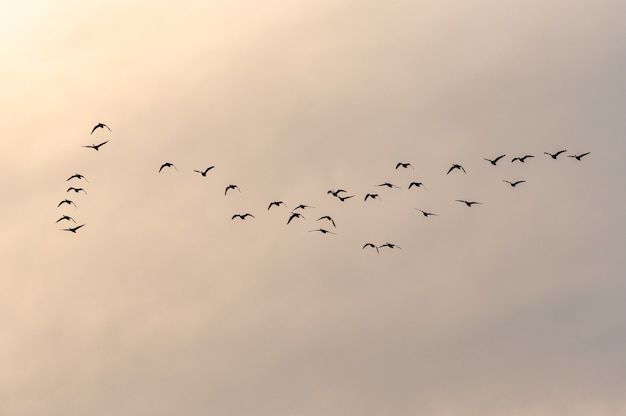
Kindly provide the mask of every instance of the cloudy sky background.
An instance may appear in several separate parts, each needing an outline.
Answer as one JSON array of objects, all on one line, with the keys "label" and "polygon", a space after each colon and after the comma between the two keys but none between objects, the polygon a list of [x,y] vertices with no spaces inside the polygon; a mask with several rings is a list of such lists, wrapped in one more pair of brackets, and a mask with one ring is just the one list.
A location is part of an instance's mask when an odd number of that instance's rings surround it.
[{"label": "cloudy sky background", "polygon": [[[626,4],[622,1],[282,1],[84,2],[66,0],[0,4],[1,55],[0,150],[3,203],[0,273],[0,413],[10,415],[340,415],[626,415],[626,196],[625,190]],[[66,194],[68,176],[80,172],[90,181],[80,183],[89,194]],[[76,234],[59,231],[62,213],[87,225]],[[308,231],[329,225],[314,220],[327,213],[337,221],[336,236]],[[315,206],[287,227],[288,211],[301,203]],[[542,153],[564,149],[567,155],[592,152],[580,162],[563,155],[554,161]],[[365,242],[398,244],[402,250],[362,250]],[[357,196],[342,203],[325,192],[340,187]],[[251,212],[257,218],[231,222],[233,213]],[[454,199],[480,200],[484,204],[469,209]],[[461,163],[468,172],[445,174],[452,163]],[[524,164],[510,164],[513,156],[536,155]],[[367,192],[379,192],[382,201],[362,201]],[[81,146],[111,140],[97,152]],[[392,190],[375,187],[386,180],[403,188]],[[399,161],[411,162],[415,169],[394,170]],[[272,200],[283,200],[288,207],[266,209]],[[508,155],[495,167],[482,159]],[[242,189],[224,196],[224,188],[232,182]],[[192,170],[215,166],[205,179]],[[425,188],[406,190],[412,180],[423,181]],[[98,121],[112,128],[88,134]],[[156,171],[167,160],[179,169]],[[67,196],[78,206],[56,207]],[[439,214],[425,219],[415,208]],[[503,181],[527,180],[514,189]]]}]

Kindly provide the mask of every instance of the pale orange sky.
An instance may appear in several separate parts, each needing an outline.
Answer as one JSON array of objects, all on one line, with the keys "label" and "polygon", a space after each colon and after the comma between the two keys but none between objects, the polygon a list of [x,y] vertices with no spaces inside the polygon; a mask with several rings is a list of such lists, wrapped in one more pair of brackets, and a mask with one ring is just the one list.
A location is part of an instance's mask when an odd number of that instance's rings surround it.
[{"label": "pale orange sky", "polygon": [[[424,1],[178,2],[83,2],[58,0],[1,6],[0,186],[4,196],[0,264],[0,414],[13,415],[328,415],[626,415],[626,300],[625,141],[626,5],[620,1]],[[55,221],[65,213],[85,225],[75,234],[59,230],[69,224]],[[299,204],[312,205],[303,218],[286,225],[290,211]],[[342,203],[325,192],[342,187],[355,197]],[[402,249],[363,250],[365,242],[398,244]],[[445,174],[453,162],[462,164],[468,172]],[[484,204],[467,209],[455,199],[477,200]],[[233,214],[248,212],[256,217],[245,221],[230,220]],[[482,159],[507,154],[495,168]],[[535,155],[524,164],[510,163],[513,156]],[[69,185],[82,186],[88,194],[65,193]],[[81,146],[110,140],[98,152]],[[556,161],[542,153],[568,149]],[[89,182],[65,181],[79,171]],[[364,194],[376,192],[382,201],[363,201]],[[407,190],[411,180],[424,182],[425,188]],[[331,214],[337,228],[316,219]],[[205,178],[192,171],[215,165]],[[273,200],[283,200],[288,206],[266,209]],[[56,207],[66,196],[78,206]],[[157,173],[166,160],[178,168]],[[412,163],[414,169],[394,169],[400,161]],[[241,190],[223,194],[227,184],[237,184]],[[527,180],[514,189],[502,181]],[[324,226],[336,235],[309,232]],[[376,187],[387,180],[402,189]],[[425,219],[416,208],[439,214]],[[102,121],[113,131],[91,128]],[[567,156],[589,152],[580,162]]]}]

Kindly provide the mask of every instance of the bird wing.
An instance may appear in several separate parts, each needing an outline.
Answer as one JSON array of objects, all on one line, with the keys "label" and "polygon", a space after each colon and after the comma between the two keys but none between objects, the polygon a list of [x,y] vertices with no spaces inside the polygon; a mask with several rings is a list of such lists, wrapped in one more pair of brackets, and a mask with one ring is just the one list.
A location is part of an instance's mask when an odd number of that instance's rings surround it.
[{"label": "bird wing", "polygon": [[502,158],[506,156],[504,153],[503,155],[501,155],[494,160],[494,162],[496,162],[500,160]]}]

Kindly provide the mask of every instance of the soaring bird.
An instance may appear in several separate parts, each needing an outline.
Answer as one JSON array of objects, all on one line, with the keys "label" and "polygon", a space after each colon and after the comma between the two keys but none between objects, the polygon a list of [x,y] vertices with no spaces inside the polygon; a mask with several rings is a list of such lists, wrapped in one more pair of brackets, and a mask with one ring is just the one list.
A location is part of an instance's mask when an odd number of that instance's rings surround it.
[{"label": "soaring bird", "polygon": [[106,127],[110,132],[111,130],[106,124],[102,123],[98,123],[98,124],[94,126],[90,134],[94,134],[92,133],[98,128],[102,128]]},{"label": "soaring bird", "polygon": [[73,191],[77,193],[81,191],[82,191],[86,194],[87,194],[85,190],[82,188],[69,187],[66,191],[66,192]]},{"label": "soaring bird", "polygon": [[377,248],[388,247],[392,249],[396,248],[401,249],[401,247],[397,246],[398,245],[392,243],[386,242],[386,243],[379,246]]},{"label": "soaring bird", "polygon": [[240,189],[237,185],[229,184],[225,189],[225,194],[224,192],[225,196],[229,190],[232,189],[236,189],[240,192],[241,192]]},{"label": "soaring bird", "polygon": [[57,223],[63,220],[70,220],[76,223],[76,222],[72,217],[65,215],[61,216],[56,222]]},{"label": "soaring bird", "polygon": [[295,218],[300,218],[305,219],[305,217],[301,214],[297,212],[292,212],[291,215],[288,220],[287,224],[288,224]]},{"label": "soaring bird", "polygon": [[64,204],[64,203],[69,205],[71,204],[75,206],[76,208],[76,204],[73,201],[66,199],[63,200],[56,206],[59,207],[63,204]]},{"label": "soaring bird", "polygon": [[65,180],[68,181],[74,178],[80,179],[84,179],[85,181],[89,182],[84,176],[78,173],[75,173],[75,174],[69,177],[69,178]]},{"label": "soaring bird", "polygon": [[410,168],[414,169],[411,163],[406,163],[400,162],[396,165],[395,169],[398,169],[400,167],[405,168],[412,167]]},{"label": "soaring bird", "polygon": [[380,201],[380,199],[379,194],[377,194],[367,193],[365,196],[364,201],[367,201],[368,197],[372,199],[374,199],[379,198]]},{"label": "soaring bird", "polygon": [[268,210],[273,206],[277,206],[284,205],[286,208],[286,204],[282,201],[272,201],[268,206],[267,210]]},{"label": "soaring bird", "polygon": [[324,219],[330,221],[335,228],[336,226],[334,220],[328,214],[317,219],[317,221]]},{"label": "soaring bird", "polygon": [[314,207],[303,204],[301,204],[297,206],[292,210],[294,211],[298,209],[314,208]]},{"label": "soaring bird", "polygon": [[448,171],[447,174],[448,174],[455,169],[457,169],[462,170],[465,174],[466,172],[465,170],[461,165],[457,164],[452,164],[452,165]]},{"label": "soaring bird", "polygon": [[367,247],[371,247],[375,249],[379,254],[379,248],[375,245],[372,243],[365,243],[362,248],[363,249],[365,249]]},{"label": "soaring bird", "polygon": [[493,165],[496,166],[497,162],[502,158],[506,156],[507,155],[503,154],[492,160],[487,158],[485,158],[483,159],[489,162]]},{"label": "soaring bird", "polygon": [[163,171],[161,170],[167,167],[172,167],[177,171],[178,171],[176,167],[173,163],[167,162],[166,162],[162,164],[159,169],[159,172]]},{"label": "soaring bird", "polygon": [[308,232],[320,232],[324,234],[330,233],[331,234],[335,234],[335,233],[322,228],[318,228],[320,229],[311,230]]},{"label": "soaring bird", "polygon": [[511,187],[514,187],[521,183],[527,182],[524,180],[519,180],[515,182],[512,182],[505,180],[502,181],[511,185]]},{"label": "soaring bird", "polygon": [[415,209],[417,210],[421,212],[422,212],[422,213],[425,217],[432,216],[438,216],[438,214],[436,214],[424,211],[420,209],[416,208]]},{"label": "soaring bird", "polygon": [[334,197],[338,197],[338,194],[342,192],[348,192],[342,189],[334,190],[330,189],[332,190],[327,191],[327,194],[330,194],[334,196]]},{"label": "soaring bird", "polygon": [[384,182],[384,183],[376,185],[377,186],[381,187],[384,186],[390,188],[395,188],[399,189],[401,188],[393,184],[388,182]]},{"label": "soaring bird", "polygon": [[194,168],[194,172],[198,172],[199,173],[204,177],[206,176],[208,171],[214,168],[214,166],[208,166],[204,171],[196,170]]},{"label": "soaring bird", "polygon": [[532,155],[527,155],[520,157],[516,157],[512,159],[512,162],[519,161],[523,163],[524,163],[527,158],[534,158],[534,156]]},{"label": "soaring bird", "polygon": [[414,186],[418,188],[423,186],[425,187],[422,182],[416,182],[414,181],[409,184],[408,189],[411,189],[412,186]]},{"label": "soaring bird", "polygon": [[243,220],[244,220],[249,216],[253,218],[255,218],[254,215],[253,215],[249,213],[244,213],[246,214],[234,214],[231,218],[231,220],[233,220],[237,217],[238,217]]},{"label": "soaring bird", "polygon": [[59,230],[65,231],[69,231],[73,233],[76,233],[76,231],[85,225],[87,224],[83,224],[78,226],[62,229]]},{"label": "soaring bird", "polygon": [[470,207],[475,204],[481,204],[483,203],[472,201],[461,200],[457,200],[455,201],[461,202],[465,204],[469,207]]},{"label": "soaring bird", "polygon": [[591,153],[589,152],[584,153],[579,155],[570,155],[567,157],[575,158],[576,160],[581,161],[582,158],[587,155]]},{"label": "soaring bird", "polygon": [[558,156],[562,153],[566,152],[568,150],[561,150],[553,154],[546,152],[543,153],[546,154],[553,158],[553,159],[557,159]]},{"label": "soaring bird", "polygon": [[341,202],[343,202],[348,199],[353,197],[356,195],[350,195],[348,196],[339,196],[336,198],[340,199]]},{"label": "soaring bird", "polygon": [[84,145],[81,147],[91,148],[96,149],[94,150],[98,151],[100,147],[107,143],[108,143],[109,140],[108,140],[101,143],[96,145],[97,144],[88,145]]}]

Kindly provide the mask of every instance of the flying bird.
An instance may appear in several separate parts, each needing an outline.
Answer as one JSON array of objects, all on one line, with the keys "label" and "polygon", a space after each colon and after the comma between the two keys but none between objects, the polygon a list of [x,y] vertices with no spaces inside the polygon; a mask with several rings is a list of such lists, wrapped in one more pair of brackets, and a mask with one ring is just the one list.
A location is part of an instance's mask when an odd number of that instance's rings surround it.
[{"label": "flying bird", "polygon": [[338,194],[342,192],[348,192],[342,189],[334,190],[330,189],[332,190],[327,191],[327,194],[332,194],[334,197],[338,197]]},{"label": "flying bird", "polygon": [[314,208],[314,207],[303,204],[301,204],[297,206],[292,210],[294,211],[298,209]]},{"label": "flying bird", "polygon": [[286,203],[285,205],[283,201],[272,201],[268,206],[267,210],[268,210],[273,206],[277,206],[277,207],[281,205],[281,204],[285,206],[286,208]]},{"label": "flying bird", "polygon": [[365,249],[367,247],[371,247],[375,249],[379,254],[379,248],[375,245],[372,243],[365,243],[362,248],[363,249]]},{"label": "flying bird", "polygon": [[196,170],[194,168],[194,172],[198,172],[199,173],[204,177],[206,177],[208,171],[214,168],[214,166],[208,166],[204,171]]},{"label": "flying bird", "polygon": [[98,123],[98,124],[94,126],[90,134],[93,134],[94,131],[99,128],[103,128],[105,127],[111,131],[111,130],[106,124],[102,123]]},{"label": "flying bird", "polygon": [[516,157],[512,159],[512,162],[519,161],[523,163],[524,163],[527,158],[534,158],[534,156],[532,155],[526,155],[522,157]]},{"label": "flying bird", "polygon": [[416,181],[409,183],[408,189],[411,189],[412,186],[414,186],[418,188],[423,186],[425,187],[422,182],[414,182]]},{"label": "flying bird", "polygon": [[401,249],[401,247],[397,246],[398,245],[392,243],[386,242],[386,243],[379,246],[378,248],[387,247],[391,248],[392,249],[396,248]]},{"label": "flying bird", "polygon": [[328,214],[317,219],[317,221],[324,219],[325,219],[331,222],[334,227],[336,227],[334,220]]},{"label": "flying bird", "polygon": [[584,153],[579,155],[570,155],[567,157],[575,158],[576,160],[581,161],[582,158],[587,155],[591,153],[589,152]]},{"label": "flying bird", "polygon": [[89,182],[84,176],[78,173],[75,173],[75,174],[69,177],[69,178],[65,180],[68,181],[74,178],[80,179],[84,179],[85,181]]},{"label": "flying bird", "polygon": [[229,190],[232,189],[236,189],[240,192],[241,192],[240,189],[237,185],[229,184],[225,189],[225,194],[224,192],[225,196]]},{"label": "flying bird", "polygon": [[69,205],[72,204],[76,207],[76,205],[73,201],[66,199],[63,200],[56,206],[59,207],[63,204],[64,204],[64,203]]},{"label": "flying bird", "polygon": [[546,152],[543,153],[546,154],[553,158],[553,159],[557,159],[558,156],[562,153],[566,152],[568,150],[561,150],[553,154]]},{"label": "flying bird", "polygon": [[472,201],[461,200],[457,200],[455,201],[461,202],[465,204],[469,207],[470,207],[475,204],[481,204],[483,203]]},{"label": "flying bird", "polygon": [[425,217],[432,216],[438,216],[438,214],[436,214],[424,211],[420,209],[416,208],[415,209],[417,210],[421,212],[422,212],[422,213]]},{"label": "flying bird", "polygon": [[233,220],[237,217],[238,217],[243,220],[244,220],[249,216],[253,218],[255,218],[254,215],[253,215],[249,213],[244,213],[246,214],[234,214],[231,218],[231,220]]},{"label": "flying bird", "polygon": [[108,140],[101,143],[96,145],[97,144],[88,145],[84,145],[81,147],[91,148],[96,149],[94,150],[98,151],[100,147],[107,143],[108,143],[109,140]]},{"label": "flying bird", "polygon": [[86,194],[87,194],[85,190],[82,188],[69,187],[66,191],[66,192],[73,191],[77,193],[81,191],[82,191]]},{"label": "flying bird", "polygon": [[311,230],[308,232],[320,232],[324,234],[330,233],[335,235],[335,233],[322,228],[318,228],[320,229]]},{"label": "flying bird", "polygon": [[159,174],[164,168],[169,167],[167,168],[172,167],[177,171],[178,171],[176,167],[173,163],[167,162],[166,162],[162,164],[159,169]]},{"label": "flying bird", "polygon": [[341,202],[343,202],[348,199],[353,197],[356,195],[350,195],[348,196],[339,196],[336,198],[340,199]]},{"label": "flying bird", "polygon": [[365,196],[364,201],[367,201],[368,197],[372,199],[374,199],[379,198],[380,201],[380,199],[379,194],[377,194],[367,193]]},{"label": "flying bird", "polygon": [[447,173],[448,174],[455,169],[457,169],[462,170],[465,174],[466,172],[465,170],[461,165],[457,164],[453,164],[450,168]]},{"label": "flying bird", "polygon": [[502,181],[511,185],[511,187],[514,187],[521,183],[527,182],[524,180],[519,180],[515,182],[512,182],[505,180]]},{"label": "flying bird", "polygon": [[65,231],[69,231],[73,233],[76,233],[76,231],[85,225],[87,224],[83,224],[78,226],[62,229],[59,230]]},{"label": "flying bird", "polygon": [[380,186],[380,187],[384,186],[390,188],[395,188],[399,189],[401,188],[393,184],[388,182],[384,182],[384,183],[376,185],[376,186]]},{"label": "flying bird", "polygon": [[412,167],[410,168],[414,169],[411,163],[406,163],[398,162],[395,168],[396,169],[400,168],[399,167],[405,168]]},{"label": "flying bird", "polygon": [[63,220],[70,220],[76,223],[76,222],[72,217],[65,215],[61,216],[56,222],[57,223]]},{"label": "flying bird", "polygon": [[487,158],[485,158],[483,159],[489,162],[493,165],[496,166],[497,162],[501,159],[507,155],[503,154],[492,160]]},{"label": "flying bird", "polygon": [[288,224],[295,218],[300,218],[304,219],[306,218],[302,216],[302,214],[296,212],[292,212],[291,215],[288,220],[287,224]]}]

